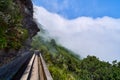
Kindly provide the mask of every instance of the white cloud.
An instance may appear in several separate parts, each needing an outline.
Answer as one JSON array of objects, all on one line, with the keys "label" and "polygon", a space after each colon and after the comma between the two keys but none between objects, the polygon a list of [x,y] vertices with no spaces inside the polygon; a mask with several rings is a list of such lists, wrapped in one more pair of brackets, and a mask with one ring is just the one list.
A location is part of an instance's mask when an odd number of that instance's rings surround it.
[{"label": "white cloud", "polygon": [[41,7],[34,6],[35,10],[34,16],[38,21],[40,23],[43,25],[44,25],[44,29],[48,31],[52,37],[54,37],[58,39],[59,43],[60,43],[66,47],[72,50],[81,56],[85,57],[88,55],[94,55],[100,58],[101,60],[110,61],[110,62],[117,59],[118,60],[120,61],[120,19],[115,19],[110,17],[104,16],[106,17],[98,18],[94,19],[90,17],[80,17],[76,19],[70,20],[68,20],[62,17],[57,14],[48,12],[47,10]]}]

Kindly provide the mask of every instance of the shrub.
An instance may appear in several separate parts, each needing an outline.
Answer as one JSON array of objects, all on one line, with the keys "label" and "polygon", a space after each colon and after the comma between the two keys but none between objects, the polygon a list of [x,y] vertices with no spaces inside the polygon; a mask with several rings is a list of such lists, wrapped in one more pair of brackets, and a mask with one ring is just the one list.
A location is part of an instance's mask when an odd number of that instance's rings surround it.
[{"label": "shrub", "polygon": [[14,0],[0,0],[0,49],[9,48],[19,49],[22,45],[23,42],[27,39],[28,35],[28,31],[26,29],[22,28],[21,19],[22,21],[22,16],[19,10],[19,7],[12,1]]}]

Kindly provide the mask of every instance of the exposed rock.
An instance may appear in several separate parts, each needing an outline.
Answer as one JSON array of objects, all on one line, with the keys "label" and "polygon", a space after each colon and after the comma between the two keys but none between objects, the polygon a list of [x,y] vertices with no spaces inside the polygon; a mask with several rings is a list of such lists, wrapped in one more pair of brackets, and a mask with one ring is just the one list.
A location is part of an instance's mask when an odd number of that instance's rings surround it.
[{"label": "exposed rock", "polygon": [[21,12],[22,13],[24,18],[23,19],[22,24],[23,22],[23,27],[27,29],[28,29],[31,39],[34,35],[36,35],[38,31],[40,31],[38,27],[37,26],[37,25],[33,19],[33,5],[31,1],[32,0],[16,0],[16,3],[19,5]]},{"label": "exposed rock", "polygon": [[[4,51],[6,50],[1,50],[0,53],[0,64],[1,62],[0,66],[3,64],[5,64],[14,57],[15,57],[21,54],[22,53],[29,51],[29,50],[31,47],[31,45],[30,45],[32,41],[32,37],[36,35],[40,30],[37,26],[37,25],[34,20],[33,17],[33,5],[31,0],[14,0],[14,1],[20,8],[20,12],[22,13],[23,17],[22,21],[23,27],[23,28],[27,29],[29,33],[28,38],[23,44],[25,46],[18,50],[10,50],[7,52]],[[5,56],[8,54],[9,54],[9,56]]]},{"label": "exposed rock", "polygon": [[23,20],[22,21],[23,27],[27,29],[29,33],[28,39],[24,42],[24,48],[23,48],[18,52],[21,52],[19,53],[24,52],[24,50],[29,50],[31,46],[30,46],[32,39],[32,37],[36,35],[38,31],[39,33],[40,30],[35,22],[33,18],[33,5],[31,1],[32,0],[15,0],[16,4],[18,4],[20,8],[20,10],[23,16]]}]

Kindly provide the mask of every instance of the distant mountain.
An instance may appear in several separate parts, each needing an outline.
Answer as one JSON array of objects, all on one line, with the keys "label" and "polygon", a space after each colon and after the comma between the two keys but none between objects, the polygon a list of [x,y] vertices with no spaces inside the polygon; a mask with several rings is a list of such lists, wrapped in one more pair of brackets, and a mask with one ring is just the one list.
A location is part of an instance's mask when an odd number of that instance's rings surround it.
[{"label": "distant mountain", "polygon": [[68,49],[57,43],[55,39],[53,39],[47,35],[48,33],[41,27],[43,26],[39,24],[41,29],[41,32],[36,36],[33,39],[32,45],[33,49],[39,49],[41,51],[42,55],[44,58],[50,71],[52,76],[54,80],[120,80],[120,62],[115,61],[111,64],[107,62],[101,61],[97,58],[94,56],[87,56],[87,58],[81,59],[80,56],[76,55],[75,53]]}]

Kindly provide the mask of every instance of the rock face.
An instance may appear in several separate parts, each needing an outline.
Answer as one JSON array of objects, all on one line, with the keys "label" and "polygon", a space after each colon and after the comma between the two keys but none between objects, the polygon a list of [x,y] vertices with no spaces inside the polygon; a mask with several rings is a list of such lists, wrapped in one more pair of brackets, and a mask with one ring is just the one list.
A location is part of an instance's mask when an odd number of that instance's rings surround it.
[{"label": "rock face", "polygon": [[23,53],[28,52],[31,47],[31,45],[30,45],[32,41],[32,37],[36,35],[40,30],[37,26],[37,25],[34,20],[33,17],[33,5],[31,0],[14,0],[14,1],[16,4],[17,5],[20,7],[20,12],[22,13],[23,19],[22,20],[23,28],[27,29],[29,34],[28,37],[28,39],[22,44],[25,46],[18,50],[17,51],[12,49],[13,50],[10,50],[7,52],[3,50],[0,50],[0,66],[7,63],[9,61],[13,59],[13,57],[14,57]]},{"label": "rock face", "polygon": [[23,27],[27,29],[28,30],[30,35],[28,35],[32,38],[35,34],[36,35],[39,30],[39,28],[38,28],[36,23],[34,22],[33,17],[33,5],[31,1],[32,0],[15,0],[15,2],[19,5],[21,12],[23,16],[23,22],[22,20],[23,26]]},{"label": "rock face", "polygon": [[32,40],[32,37],[36,35],[38,31],[39,33],[40,30],[37,26],[37,25],[34,20],[33,17],[33,5],[31,1],[32,0],[15,0],[16,4],[19,5],[20,9],[21,12],[23,16],[23,20],[22,21],[23,27],[27,29],[29,33],[29,37],[28,38],[25,42],[24,45],[25,47],[24,48],[20,50],[20,54],[22,50],[23,53],[25,49],[26,51],[26,49],[29,50],[30,46],[31,48],[30,44]]}]

